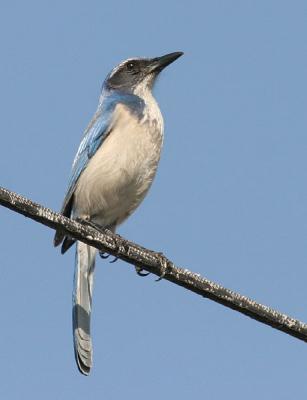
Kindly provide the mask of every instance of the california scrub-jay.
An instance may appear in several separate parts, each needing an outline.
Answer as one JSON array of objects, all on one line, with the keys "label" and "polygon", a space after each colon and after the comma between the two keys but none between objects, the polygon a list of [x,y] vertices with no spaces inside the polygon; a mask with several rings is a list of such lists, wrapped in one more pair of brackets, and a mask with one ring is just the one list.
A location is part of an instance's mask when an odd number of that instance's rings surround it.
[{"label": "california scrub-jay", "polygon": [[[72,166],[72,170],[68,188],[61,211],[64,216],[82,219],[102,228],[107,228],[113,232],[138,206],[144,198],[151,185],[157,169],[163,140],[163,119],[157,103],[152,94],[152,88],[156,78],[163,69],[183,54],[182,52],[175,52],[156,58],[142,58],[125,60],[113,69],[104,82],[97,109],[85,132]],[[75,358],[80,372],[88,376],[92,365],[92,343],[90,333],[90,321],[92,301],[93,278],[96,254],[96,249],[77,240],[76,249],[73,299],[73,327]],[[54,240],[54,246],[62,244],[61,253],[65,253],[76,241],[57,230]]]}]

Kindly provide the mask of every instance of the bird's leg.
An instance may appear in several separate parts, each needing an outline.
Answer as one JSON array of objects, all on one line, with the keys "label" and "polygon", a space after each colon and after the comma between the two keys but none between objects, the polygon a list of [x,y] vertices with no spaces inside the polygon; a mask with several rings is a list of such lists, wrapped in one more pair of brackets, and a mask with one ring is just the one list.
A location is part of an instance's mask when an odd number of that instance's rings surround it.
[{"label": "bird's leg", "polygon": [[101,226],[93,222],[89,218],[83,218],[77,217],[73,219],[76,220],[74,221],[81,223],[81,224],[85,224],[101,232],[103,231],[104,227]]}]

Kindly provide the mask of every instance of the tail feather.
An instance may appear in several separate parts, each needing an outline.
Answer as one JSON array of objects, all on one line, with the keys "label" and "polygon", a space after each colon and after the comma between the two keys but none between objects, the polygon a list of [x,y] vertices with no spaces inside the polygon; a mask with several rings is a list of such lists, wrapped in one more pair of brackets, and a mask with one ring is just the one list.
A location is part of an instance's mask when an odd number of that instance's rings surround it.
[{"label": "tail feather", "polygon": [[74,289],[73,298],[73,324],[74,346],[76,362],[81,373],[88,375],[92,366],[92,343],[90,333],[90,324],[92,301],[93,279],[95,264],[96,249],[81,242],[77,242],[76,248],[75,269]]}]

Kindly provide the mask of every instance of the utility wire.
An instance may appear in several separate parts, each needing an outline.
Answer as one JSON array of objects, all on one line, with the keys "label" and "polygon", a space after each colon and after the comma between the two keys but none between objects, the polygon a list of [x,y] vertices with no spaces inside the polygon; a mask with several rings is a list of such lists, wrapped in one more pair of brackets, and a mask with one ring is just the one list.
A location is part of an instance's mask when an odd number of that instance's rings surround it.
[{"label": "utility wire", "polygon": [[188,270],[176,266],[162,254],[145,248],[127,240],[107,230],[98,230],[84,222],[78,222],[65,217],[20,195],[0,187],[0,204],[6,207],[53,229],[60,229],[66,234],[96,248],[101,252],[106,252],[135,266],[138,271],[145,270],[196,293],[250,317],[254,319],[299,339],[307,342],[307,324],[292,318],[271,308],[232,291],[199,275]]}]

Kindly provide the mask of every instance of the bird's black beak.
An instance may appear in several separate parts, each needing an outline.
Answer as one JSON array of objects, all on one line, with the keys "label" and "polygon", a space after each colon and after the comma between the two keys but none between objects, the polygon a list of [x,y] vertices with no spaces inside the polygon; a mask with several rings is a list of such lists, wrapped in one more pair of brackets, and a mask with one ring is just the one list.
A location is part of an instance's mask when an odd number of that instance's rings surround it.
[{"label": "bird's black beak", "polygon": [[167,54],[163,56],[152,59],[150,65],[151,72],[153,72],[153,71],[158,73],[160,72],[166,67],[177,59],[185,53],[182,52],[172,52],[174,53]]}]

